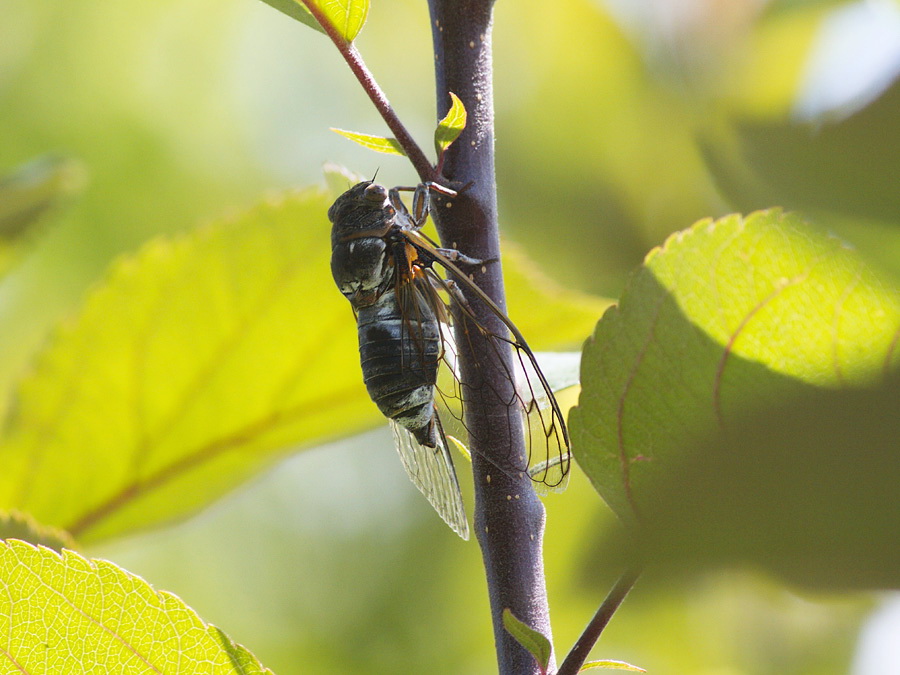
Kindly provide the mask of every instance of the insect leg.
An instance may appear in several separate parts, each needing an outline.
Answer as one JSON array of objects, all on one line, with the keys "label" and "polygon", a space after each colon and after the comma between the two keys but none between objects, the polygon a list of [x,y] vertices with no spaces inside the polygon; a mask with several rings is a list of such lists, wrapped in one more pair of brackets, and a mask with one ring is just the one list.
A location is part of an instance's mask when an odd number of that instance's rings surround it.
[{"label": "insect leg", "polygon": [[[400,196],[400,191],[406,191],[413,190],[416,188],[402,187],[394,187],[389,190],[389,201],[399,215],[413,222],[412,216]],[[417,228],[421,226],[418,224]]]},{"label": "insect leg", "polygon": [[[398,186],[393,188],[389,191],[389,198],[392,205],[401,215],[406,216],[409,220],[413,229],[418,230],[423,226],[427,219],[430,208],[428,196],[429,189],[428,184],[422,183],[415,187]],[[400,191],[413,191],[412,210],[411,214],[400,197]],[[457,194],[451,190],[452,195]]]},{"label": "insect leg", "polygon": [[441,286],[446,290],[453,300],[459,304],[470,316],[475,316],[468,301],[460,289],[459,285],[453,279],[441,279]]},{"label": "insect leg", "polygon": [[500,258],[495,258],[486,260],[470,257],[455,249],[436,247],[436,251],[454,263],[461,263],[467,265],[475,266],[498,262]]},{"label": "insect leg", "polygon": [[[475,325],[481,332],[485,332],[480,323],[471,305],[461,290],[460,286],[452,279],[447,279],[435,276],[433,280],[434,284],[447,292],[450,297],[460,308],[464,315],[473,320]],[[514,344],[511,340],[503,338],[499,336],[495,336],[510,344]]]},{"label": "insect leg", "polygon": [[[422,227],[427,219],[430,208],[429,194],[433,192],[448,197],[456,197],[459,192],[433,181],[429,181],[413,187],[399,186],[392,188],[389,192],[391,204],[400,212],[409,216],[415,230]],[[402,203],[399,195],[401,191],[413,191],[412,210],[411,214]]]}]

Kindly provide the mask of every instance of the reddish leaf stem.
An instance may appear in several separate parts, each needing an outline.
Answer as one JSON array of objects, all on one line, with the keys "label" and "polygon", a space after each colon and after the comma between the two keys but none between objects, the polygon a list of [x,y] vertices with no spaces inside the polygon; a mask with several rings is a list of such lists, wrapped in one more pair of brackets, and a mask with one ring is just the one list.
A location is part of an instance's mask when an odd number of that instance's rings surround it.
[{"label": "reddish leaf stem", "polygon": [[633,586],[640,574],[640,570],[628,570],[619,580],[607,596],[577,642],[566,657],[556,675],[576,675],[585,662],[604,629]]},{"label": "reddish leaf stem", "polygon": [[438,180],[439,176],[431,162],[406,129],[394,111],[385,94],[376,81],[355,46],[344,37],[328,19],[315,3],[305,0],[301,0],[332,41],[358,80],[399,144],[403,148],[422,181]]}]

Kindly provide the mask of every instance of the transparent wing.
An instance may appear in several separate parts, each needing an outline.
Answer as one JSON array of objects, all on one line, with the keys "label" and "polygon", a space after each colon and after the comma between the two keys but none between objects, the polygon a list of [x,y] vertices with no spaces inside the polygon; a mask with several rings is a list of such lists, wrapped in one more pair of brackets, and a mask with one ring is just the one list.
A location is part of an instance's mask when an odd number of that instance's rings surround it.
[{"label": "transparent wing", "polygon": [[395,444],[406,472],[413,483],[425,496],[444,521],[464,540],[469,539],[469,529],[459,485],[446,439],[438,421],[439,430],[437,447],[431,448],[420,445],[409,432],[391,419],[390,423],[395,439]]},{"label": "transparent wing", "polygon": [[[432,307],[455,301],[466,324],[466,331],[476,330],[486,338],[495,355],[490,366],[498,368],[500,377],[512,383],[512,397],[507,402],[521,413],[525,433],[526,457],[489,458],[501,471],[527,473],[543,490],[561,491],[565,488],[571,461],[569,440],[564,418],[551,386],[541,370],[536,357],[515,325],[465,273],[418,231],[406,231],[409,241],[445,269],[448,278],[444,279],[433,269],[426,270],[431,283],[430,289],[421,284],[418,290],[429,295],[428,302]],[[447,330],[446,323],[452,321],[452,314],[446,305],[439,315],[442,321],[443,359],[447,366],[438,381],[437,392],[447,411],[456,421],[449,433],[457,435],[459,426],[463,427],[471,439],[472,433],[464,424],[462,389],[492,386],[487,364],[478,364],[484,375],[477,373],[464,383],[456,364],[456,347],[451,330]],[[459,291],[459,286],[467,286],[501,320],[508,331],[501,335],[481,325]],[[504,353],[512,349],[512,365],[507,367]]]}]

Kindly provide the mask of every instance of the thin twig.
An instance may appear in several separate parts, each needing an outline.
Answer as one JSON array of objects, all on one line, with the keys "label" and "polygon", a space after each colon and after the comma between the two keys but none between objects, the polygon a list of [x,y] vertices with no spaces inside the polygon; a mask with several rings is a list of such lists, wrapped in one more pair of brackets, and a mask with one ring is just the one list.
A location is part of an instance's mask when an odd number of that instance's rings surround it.
[{"label": "thin twig", "polygon": [[618,581],[611,590],[558,670],[556,675],[575,675],[585,662],[604,629],[635,583],[640,574],[640,569],[628,570]]},{"label": "thin twig", "polygon": [[394,136],[404,151],[423,182],[435,180],[439,178],[431,162],[403,125],[391,106],[384,92],[377,83],[355,46],[340,34],[315,3],[303,1],[303,3],[333,42]]}]

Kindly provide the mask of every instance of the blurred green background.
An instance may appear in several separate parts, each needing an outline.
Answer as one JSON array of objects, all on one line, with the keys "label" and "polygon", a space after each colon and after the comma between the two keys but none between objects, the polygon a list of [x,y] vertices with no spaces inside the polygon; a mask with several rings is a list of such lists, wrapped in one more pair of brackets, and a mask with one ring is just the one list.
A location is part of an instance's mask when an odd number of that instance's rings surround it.
[{"label": "blurred green background", "polygon": [[[506,236],[518,242],[564,285],[615,297],[649,248],[700,218],[776,205],[803,210],[895,272],[900,268],[899,222],[900,106],[894,78],[900,70],[900,8],[890,0],[849,3],[811,0],[560,0],[549,6],[500,0],[495,21],[497,158],[501,221]],[[51,152],[79,160],[87,177],[83,191],[45,218],[0,284],[0,387],[12,386],[55,324],[71,313],[113,257],[156,235],[175,232],[249,205],[266,192],[319,182],[323,163],[333,161],[391,184],[410,184],[415,176],[401,158],[374,155],[328,132],[329,125],[381,135],[384,125],[326,39],[256,0],[79,0],[0,0],[0,173]],[[185,599],[204,619],[220,626],[278,673],[486,673],[494,671],[491,631],[478,548],[454,538],[407,482],[384,430],[302,454],[185,524],[93,548],[89,554],[108,558]],[[604,635],[595,655],[633,662],[656,674],[897,673],[900,664],[865,665],[878,648],[877,623],[862,633],[868,615],[889,616],[890,598],[806,596],[744,569],[674,583],[644,578]],[[597,542],[613,518],[581,475],[565,495],[550,497],[546,565],[557,649],[567,651],[614,580],[617,571],[597,568]],[[370,19],[357,44],[399,113],[425,146],[435,120],[430,28],[424,0],[374,0]]]}]

